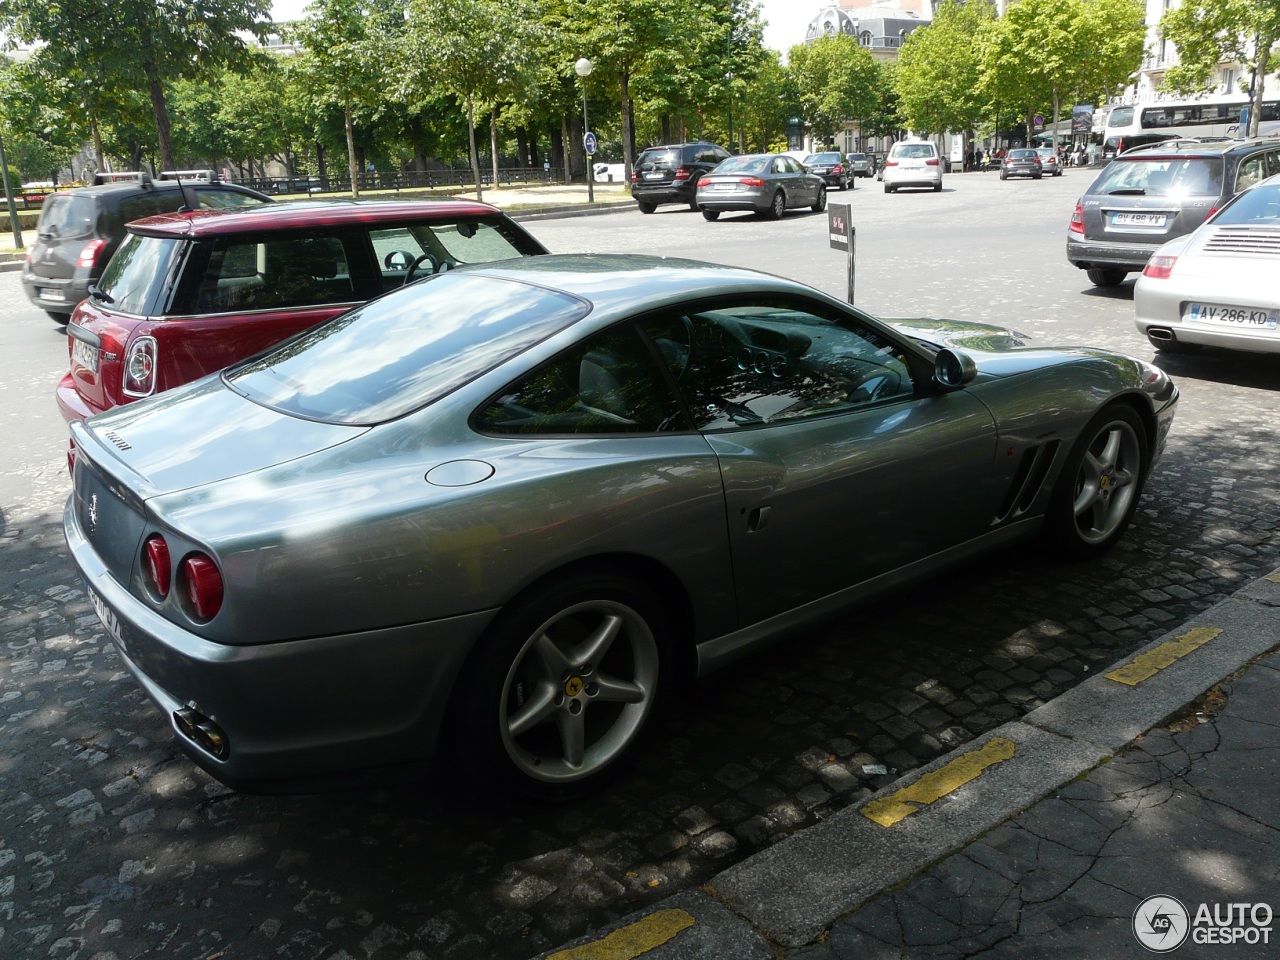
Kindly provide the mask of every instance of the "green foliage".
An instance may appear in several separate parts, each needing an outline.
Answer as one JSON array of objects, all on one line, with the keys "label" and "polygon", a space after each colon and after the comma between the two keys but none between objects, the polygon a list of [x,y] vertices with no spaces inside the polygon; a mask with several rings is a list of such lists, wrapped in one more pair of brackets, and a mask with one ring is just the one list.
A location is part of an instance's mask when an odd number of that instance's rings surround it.
[{"label": "green foliage", "polygon": [[993,28],[995,10],[987,3],[961,3],[956,0],[947,0],[935,13],[932,23],[913,30],[901,49],[898,64],[896,86],[901,112],[905,125],[916,130],[942,131],[972,129],[989,113],[989,102],[980,89],[982,73],[981,45],[974,42]]},{"label": "green foliage", "polygon": [[789,53],[789,63],[793,84],[805,118],[816,136],[822,138],[832,136],[842,128],[845,120],[865,118],[875,110],[879,97],[880,68],[871,54],[852,35],[839,34],[821,37],[808,44],[793,46]]}]

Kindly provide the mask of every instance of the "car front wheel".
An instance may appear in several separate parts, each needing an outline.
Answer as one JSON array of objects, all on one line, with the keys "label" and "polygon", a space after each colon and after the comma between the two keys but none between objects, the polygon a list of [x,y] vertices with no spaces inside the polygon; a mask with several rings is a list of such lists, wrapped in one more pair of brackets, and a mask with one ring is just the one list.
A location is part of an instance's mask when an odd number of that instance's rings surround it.
[{"label": "car front wheel", "polygon": [[533,593],[504,612],[486,634],[457,683],[445,747],[478,783],[501,794],[513,791],[542,800],[568,799],[590,790],[623,765],[642,735],[651,727],[665,689],[670,633],[663,606],[646,586],[629,578],[604,573],[573,576]]},{"label": "car front wheel", "polygon": [[1051,498],[1047,519],[1047,532],[1068,555],[1080,559],[1089,559],[1105,554],[1124,533],[1136,510],[1147,470],[1146,429],[1134,409],[1122,404],[1112,404],[1095,416],[1080,435],[1068,456]]}]

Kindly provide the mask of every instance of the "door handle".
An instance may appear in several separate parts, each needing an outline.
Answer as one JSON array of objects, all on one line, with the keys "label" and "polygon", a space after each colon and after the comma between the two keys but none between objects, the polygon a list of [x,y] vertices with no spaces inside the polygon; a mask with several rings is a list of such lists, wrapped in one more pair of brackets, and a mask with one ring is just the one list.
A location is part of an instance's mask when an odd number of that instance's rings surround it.
[{"label": "door handle", "polygon": [[768,521],[771,509],[768,505],[762,507],[758,507],[750,511],[747,524],[747,532],[752,533],[757,532],[763,529],[766,525]]}]

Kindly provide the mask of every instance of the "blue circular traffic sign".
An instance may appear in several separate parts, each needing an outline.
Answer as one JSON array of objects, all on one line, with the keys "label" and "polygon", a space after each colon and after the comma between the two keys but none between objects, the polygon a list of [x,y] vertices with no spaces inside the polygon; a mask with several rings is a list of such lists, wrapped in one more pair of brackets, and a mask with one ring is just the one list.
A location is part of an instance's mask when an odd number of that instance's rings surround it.
[{"label": "blue circular traffic sign", "polygon": [[589,131],[585,133],[583,140],[585,151],[589,157],[593,155],[597,152],[597,138],[594,132]]}]

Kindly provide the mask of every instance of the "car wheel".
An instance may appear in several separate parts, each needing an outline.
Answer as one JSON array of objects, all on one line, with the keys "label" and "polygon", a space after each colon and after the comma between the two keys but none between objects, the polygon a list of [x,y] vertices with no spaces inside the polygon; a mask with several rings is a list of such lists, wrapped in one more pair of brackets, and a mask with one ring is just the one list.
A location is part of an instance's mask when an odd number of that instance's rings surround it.
[{"label": "car wheel", "polygon": [[701,211],[704,218],[708,221],[716,221],[720,215],[720,211],[716,210],[704,209]]},{"label": "car wheel", "polygon": [[999,177],[1000,180],[1007,180],[1007,175],[1005,171],[1001,170]]},{"label": "car wheel", "polygon": [[57,324],[61,325],[65,325],[69,323],[70,315],[68,314],[45,310],[46,314]]},{"label": "car wheel", "polygon": [[817,212],[821,212],[826,208],[827,202],[827,191],[825,186],[821,186],[818,191],[817,198],[815,202],[812,206],[813,211]]},{"label": "car wheel", "polygon": [[618,770],[653,722],[669,682],[671,632],[661,602],[642,583],[607,573],[575,575],[533,592],[507,609],[486,633],[457,682],[447,730],[447,751],[482,787],[501,796],[515,791],[540,800],[568,799],[591,789]]},{"label": "car wheel", "polygon": [[655,212],[656,208],[656,204],[645,202],[638,202],[638,208],[642,214],[651,214]]},{"label": "car wheel", "polygon": [[941,192],[942,188],[942,183],[938,181],[933,187],[933,192]]},{"label": "car wheel", "polygon": [[1061,548],[1072,557],[1085,559],[1101,556],[1123,535],[1135,512],[1145,479],[1147,453],[1146,430],[1138,414],[1125,404],[1114,404],[1105,408],[1087,425],[1070,452],[1051,498],[1047,518],[1047,530]]},{"label": "car wheel", "polygon": [[768,219],[777,220],[783,216],[786,208],[786,200],[783,193],[780,189],[774,195],[766,215]]},{"label": "car wheel", "polygon": [[1033,175],[1034,180],[1035,179],[1042,179],[1042,174],[1037,174]]},{"label": "car wheel", "polygon": [[1108,287],[1117,286],[1125,280],[1126,271],[1114,268],[1094,268],[1086,271],[1089,281],[1097,286]]},{"label": "car wheel", "polygon": [[884,192],[887,194],[894,192],[892,186],[886,183],[884,186]]},{"label": "car wheel", "polygon": [[696,198],[688,200],[689,207],[691,211],[696,212],[700,209],[698,205]]}]

